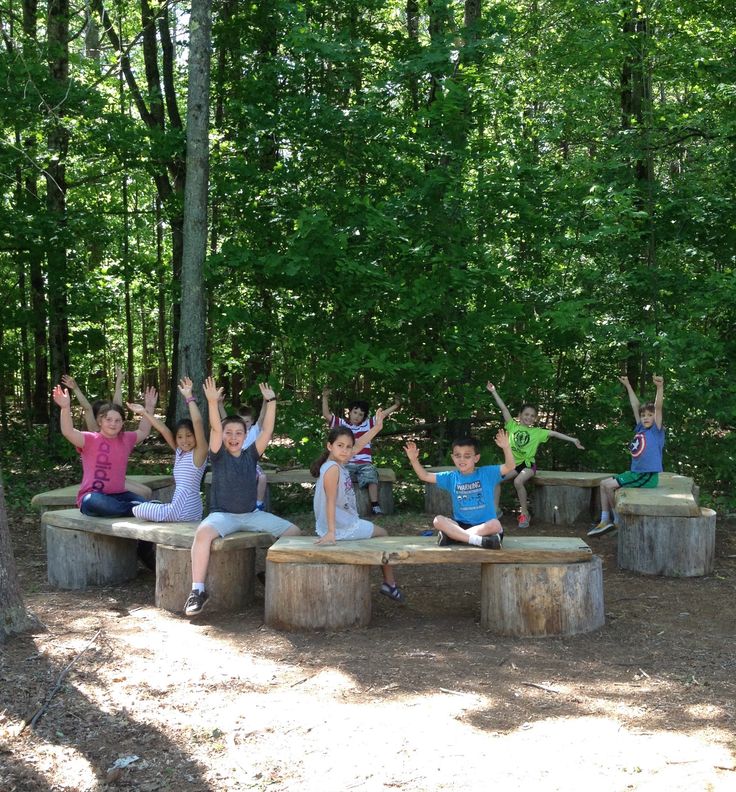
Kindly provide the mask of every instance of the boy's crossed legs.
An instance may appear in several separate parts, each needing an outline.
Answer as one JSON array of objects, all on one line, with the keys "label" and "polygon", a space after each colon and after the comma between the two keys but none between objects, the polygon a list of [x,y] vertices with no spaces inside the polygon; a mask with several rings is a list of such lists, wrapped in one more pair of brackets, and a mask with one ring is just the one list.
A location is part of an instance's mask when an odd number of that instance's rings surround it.
[{"label": "boy's crossed legs", "polygon": [[495,518],[476,525],[461,523],[442,515],[434,517],[433,526],[438,532],[438,545],[443,546],[454,543],[463,543],[488,549],[500,549],[503,537],[503,528],[499,520]]}]

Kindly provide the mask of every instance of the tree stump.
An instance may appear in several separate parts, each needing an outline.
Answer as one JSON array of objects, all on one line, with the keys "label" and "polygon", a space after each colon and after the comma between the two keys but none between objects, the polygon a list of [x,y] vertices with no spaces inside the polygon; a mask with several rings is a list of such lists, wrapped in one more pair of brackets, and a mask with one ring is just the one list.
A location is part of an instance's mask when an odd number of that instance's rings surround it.
[{"label": "tree stump", "polygon": [[605,624],[603,589],[602,560],[594,555],[589,562],[566,564],[483,564],[481,568],[481,626],[504,636],[549,636],[572,635],[594,631]]},{"label": "tree stump", "polygon": [[424,492],[424,513],[434,516],[441,515],[452,517],[453,511],[452,497],[449,492],[440,488],[434,484],[425,483]]},{"label": "tree stump", "polygon": [[[209,597],[207,604],[207,611],[239,612],[254,600],[255,548],[235,548],[229,547],[211,552],[205,584]],[[156,550],[156,573],[155,606],[173,612],[182,612],[192,584],[191,559],[191,549],[159,544]]]},{"label": "tree stump", "polygon": [[[378,486],[378,502],[384,514],[393,514],[394,508],[392,482],[387,482],[379,481]],[[371,510],[371,505],[368,493],[368,488],[360,488],[354,483],[357,509],[360,516],[365,519],[371,520],[373,516]]]},{"label": "tree stump", "polygon": [[712,509],[700,508],[700,517],[680,517],[621,514],[618,533],[618,564],[620,568],[645,574],[678,577],[704,576],[712,572],[714,564],[716,513]]},{"label": "tree stump", "polygon": [[369,625],[371,616],[370,565],[278,563],[266,560],[266,575],[265,620],[269,627],[282,630],[342,630]]},{"label": "tree stump", "polygon": [[546,486],[535,485],[533,491],[534,513],[535,518],[543,522],[562,525],[571,525],[581,522],[589,522],[591,518],[591,488],[574,486]]},{"label": "tree stump", "polygon": [[117,585],[135,578],[138,566],[137,540],[97,534],[84,531],[46,526],[46,541],[48,580],[51,585],[57,588],[71,590],[83,589],[89,586]]}]

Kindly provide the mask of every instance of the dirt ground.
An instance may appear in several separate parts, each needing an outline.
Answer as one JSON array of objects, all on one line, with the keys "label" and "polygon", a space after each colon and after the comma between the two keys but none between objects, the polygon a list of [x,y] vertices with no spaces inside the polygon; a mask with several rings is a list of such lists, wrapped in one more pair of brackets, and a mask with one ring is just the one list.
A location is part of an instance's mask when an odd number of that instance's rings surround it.
[{"label": "dirt ground", "polygon": [[[616,569],[616,536],[602,536],[593,547],[604,559],[606,625],[601,631],[576,637],[519,640],[499,637],[479,628],[479,567],[409,567],[397,570],[408,601],[403,608],[379,596],[376,573],[371,627],[342,633],[284,634],[263,625],[263,588],[246,612],[230,616],[206,615],[193,623],[154,608],[154,575],[143,569],[129,586],[80,592],[52,592],[47,584],[37,515],[13,510],[10,521],[28,606],[47,629],[0,646],[0,790],[175,790],[181,792],[212,790],[520,790],[736,790],[736,525],[719,519],[715,574],[703,579],[647,578]],[[390,533],[417,533],[427,526],[427,518],[416,514],[383,518]],[[534,524],[529,532],[584,537],[586,525],[570,529]],[[46,704],[35,726],[22,727]],[[308,514],[296,520],[307,529]]]}]

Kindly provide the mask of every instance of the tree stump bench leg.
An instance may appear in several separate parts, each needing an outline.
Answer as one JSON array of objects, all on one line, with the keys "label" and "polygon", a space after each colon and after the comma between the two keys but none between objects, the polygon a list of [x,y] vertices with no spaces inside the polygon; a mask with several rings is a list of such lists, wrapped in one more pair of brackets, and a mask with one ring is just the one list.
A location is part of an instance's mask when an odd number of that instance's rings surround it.
[{"label": "tree stump bench leg", "polygon": [[572,525],[579,522],[590,522],[591,516],[592,488],[572,486],[549,486],[535,485],[533,491],[534,513],[535,518],[542,522],[563,525]]},{"label": "tree stump bench leg", "polygon": [[589,562],[566,564],[483,564],[481,568],[481,624],[483,628],[504,636],[549,636],[572,635],[593,631],[605,625],[602,560],[594,555]]},{"label": "tree stump bench leg", "polygon": [[426,483],[424,489],[424,512],[432,517],[439,515],[452,516],[453,512],[452,498],[450,493],[440,488],[436,485]]},{"label": "tree stump bench leg", "polygon": [[618,564],[620,568],[644,574],[678,577],[702,576],[712,573],[714,565],[716,514],[712,509],[701,508],[699,517],[648,516],[644,515],[620,515],[618,535]]},{"label": "tree stump bench leg", "polygon": [[135,578],[138,568],[137,543],[136,539],[129,539],[51,526],[46,526],[46,541],[48,580],[51,586],[62,589],[71,590],[85,589],[89,586],[103,586],[120,584]]},{"label": "tree stump bench leg", "polygon": [[[205,584],[208,594],[207,611],[236,612],[241,611],[254,600],[255,577],[255,548],[230,548],[211,552]],[[192,584],[191,559],[191,549],[158,544],[156,550],[156,571],[155,606],[178,614],[182,612]]]},{"label": "tree stump bench leg", "polygon": [[370,565],[277,563],[266,560],[266,573],[265,621],[268,626],[280,630],[330,630],[334,631],[367,626],[371,617]]},{"label": "tree stump bench leg", "polygon": [[[378,502],[384,514],[393,514],[394,510],[393,491],[391,482],[382,481],[378,483]],[[368,488],[359,488],[355,485],[355,489],[357,510],[360,516],[365,519],[371,520],[373,516],[371,510],[371,505],[368,493]]]}]

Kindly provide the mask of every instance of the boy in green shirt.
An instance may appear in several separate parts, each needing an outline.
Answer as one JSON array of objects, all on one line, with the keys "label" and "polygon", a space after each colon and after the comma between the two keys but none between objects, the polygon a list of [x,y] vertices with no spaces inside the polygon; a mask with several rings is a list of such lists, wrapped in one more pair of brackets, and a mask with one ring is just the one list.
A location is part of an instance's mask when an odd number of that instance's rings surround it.
[{"label": "boy in green shirt", "polygon": [[[516,464],[516,469],[505,475],[503,481],[513,480],[519,498],[520,512],[518,519],[518,527],[523,529],[529,526],[528,500],[525,485],[536,473],[535,455],[539,445],[546,442],[551,437],[571,442],[580,450],[584,450],[579,440],[561,433],[534,426],[537,419],[537,410],[532,404],[522,404],[517,420],[514,419],[493,384],[489,381],[486,386],[501,410],[509,436],[512,453]],[[499,513],[498,504],[500,493],[500,485],[497,485],[495,492],[496,512]]]}]

